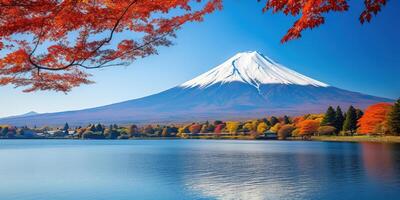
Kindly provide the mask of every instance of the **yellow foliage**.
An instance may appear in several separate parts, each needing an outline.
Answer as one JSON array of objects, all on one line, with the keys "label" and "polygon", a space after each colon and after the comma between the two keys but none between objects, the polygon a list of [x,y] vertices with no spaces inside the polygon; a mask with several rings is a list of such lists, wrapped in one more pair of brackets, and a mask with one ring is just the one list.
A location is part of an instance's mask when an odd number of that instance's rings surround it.
[{"label": "yellow foliage", "polygon": [[324,114],[308,114],[304,116],[304,119],[307,120],[315,120],[321,122],[322,122],[323,118],[324,118]]},{"label": "yellow foliage", "polygon": [[253,121],[249,121],[244,124],[243,128],[248,130],[249,131],[255,131],[257,130],[258,122],[257,120],[251,120]]},{"label": "yellow foliage", "polygon": [[268,130],[268,125],[264,122],[262,122],[258,124],[257,128],[257,132],[259,133],[263,133]]},{"label": "yellow foliage", "polygon": [[272,127],[270,129],[271,132],[277,133],[281,127],[281,125],[282,124],[278,123],[276,124]]},{"label": "yellow foliage", "polygon": [[237,133],[238,127],[239,129],[240,122],[230,121],[228,122],[226,122],[226,128],[229,133],[234,134],[232,133]]},{"label": "yellow foliage", "polygon": [[298,137],[299,135],[300,137],[300,129],[296,129],[292,131],[292,136]]}]

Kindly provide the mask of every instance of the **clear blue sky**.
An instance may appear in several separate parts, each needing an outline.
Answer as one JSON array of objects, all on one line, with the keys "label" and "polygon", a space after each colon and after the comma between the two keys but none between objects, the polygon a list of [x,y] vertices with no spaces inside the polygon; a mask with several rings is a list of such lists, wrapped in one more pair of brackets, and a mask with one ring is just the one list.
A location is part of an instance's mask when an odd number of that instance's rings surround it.
[{"label": "clear blue sky", "polygon": [[93,78],[97,83],[76,88],[68,94],[49,92],[24,93],[10,86],[0,88],[0,117],[20,114],[33,111],[42,113],[81,109],[114,103],[150,95],[170,88],[180,84],[212,68],[238,52],[242,51],[257,50],[288,67],[313,78],[337,87],[350,90],[394,99],[400,97],[400,1],[390,1],[380,14],[369,24],[362,25],[357,21],[363,5],[361,1],[351,1],[351,10],[346,13],[332,13],[327,16],[326,24],[314,30],[305,32],[302,38],[283,45],[278,42],[292,24],[294,19],[282,15],[262,14],[261,10],[263,5],[255,0],[225,0],[224,9],[208,16],[204,22],[187,24],[177,33],[178,38],[174,40],[175,46],[160,49],[159,54],[138,60],[130,66],[93,71]]}]

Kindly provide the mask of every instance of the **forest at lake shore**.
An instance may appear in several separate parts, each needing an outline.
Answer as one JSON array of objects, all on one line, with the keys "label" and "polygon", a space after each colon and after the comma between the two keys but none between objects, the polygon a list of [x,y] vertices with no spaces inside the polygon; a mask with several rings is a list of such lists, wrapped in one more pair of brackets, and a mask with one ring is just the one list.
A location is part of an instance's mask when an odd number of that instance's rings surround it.
[{"label": "forest at lake shore", "polygon": [[335,107],[329,106],[324,114],[308,114],[301,116],[292,117],[284,115],[280,117],[272,116],[264,118],[244,121],[226,121],[216,120],[212,122],[196,122],[185,124],[170,124],[166,125],[154,124],[150,124],[141,126],[133,124],[127,125],[123,125],[111,124],[107,125],[101,124],[90,124],[86,126],[70,127],[67,121],[63,127],[26,127],[28,126],[17,127],[10,125],[0,125],[0,138],[5,139],[114,139],[157,138],[161,137],[172,138],[229,139],[295,139],[308,140],[313,136],[350,136],[361,135],[384,136],[400,136],[400,99],[393,104],[387,103],[379,103],[369,106],[365,111],[351,106],[344,112],[340,106]]}]

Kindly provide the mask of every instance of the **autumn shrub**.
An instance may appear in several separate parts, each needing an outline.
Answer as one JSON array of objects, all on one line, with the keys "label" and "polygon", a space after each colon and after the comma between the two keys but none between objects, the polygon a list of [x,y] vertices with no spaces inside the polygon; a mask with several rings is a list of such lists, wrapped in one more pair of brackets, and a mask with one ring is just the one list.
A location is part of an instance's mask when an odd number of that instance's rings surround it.
[{"label": "autumn shrub", "polygon": [[301,122],[300,121],[299,128],[300,129],[299,132],[300,136],[308,136],[316,134],[318,131],[319,126],[320,122],[319,120],[305,120]]},{"label": "autumn shrub", "polygon": [[286,138],[291,136],[293,131],[296,129],[293,125],[286,125],[282,126],[279,130],[277,134],[279,140],[283,140],[286,139]]},{"label": "autumn shrub", "polygon": [[322,126],[318,128],[318,135],[334,135],[336,133],[337,129],[335,127],[331,126]]}]

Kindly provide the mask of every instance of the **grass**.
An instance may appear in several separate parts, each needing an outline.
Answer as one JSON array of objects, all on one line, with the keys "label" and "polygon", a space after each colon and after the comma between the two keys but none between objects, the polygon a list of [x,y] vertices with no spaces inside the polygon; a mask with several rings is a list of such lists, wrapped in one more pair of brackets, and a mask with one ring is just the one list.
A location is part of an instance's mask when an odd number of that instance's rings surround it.
[{"label": "grass", "polygon": [[361,136],[314,136],[310,139],[312,140],[315,141],[326,141],[345,142],[372,142],[391,143],[400,143],[400,136],[372,136],[365,135]]}]

